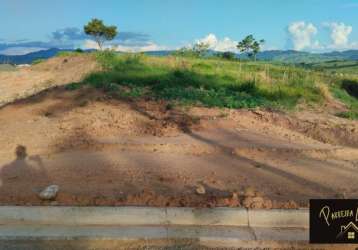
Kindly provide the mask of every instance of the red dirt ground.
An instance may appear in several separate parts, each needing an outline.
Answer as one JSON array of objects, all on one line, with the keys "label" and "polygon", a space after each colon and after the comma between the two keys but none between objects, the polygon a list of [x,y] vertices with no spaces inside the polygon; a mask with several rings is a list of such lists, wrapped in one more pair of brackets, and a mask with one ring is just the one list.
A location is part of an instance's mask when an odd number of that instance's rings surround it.
[{"label": "red dirt ground", "polygon": [[[259,110],[254,111],[198,108],[175,108],[167,110],[166,102],[156,102],[148,100],[128,101],[113,99],[98,91],[86,88],[70,91],[57,87],[30,98],[0,108],[0,205],[111,205],[190,206],[200,207],[221,206],[240,206],[262,208],[285,207],[289,208],[306,207],[310,198],[346,198],[358,196],[358,189],[355,184],[358,179],[358,123],[324,114],[302,112],[288,115],[281,113]],[[50,184],[59,185],[60,191],[54,201],[41,201],[37,193]],[[205,195],[195,192],[198,187],[205,189]]]}]

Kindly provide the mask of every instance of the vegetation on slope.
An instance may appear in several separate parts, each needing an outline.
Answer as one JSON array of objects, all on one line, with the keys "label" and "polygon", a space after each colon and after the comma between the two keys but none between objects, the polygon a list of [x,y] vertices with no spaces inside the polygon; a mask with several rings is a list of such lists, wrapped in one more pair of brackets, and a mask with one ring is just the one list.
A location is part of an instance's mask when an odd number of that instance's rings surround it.
[{"label": "vegetation on slope", "polygon": [[208,59],[177,57],[149,57],[141,55],[116,55],[109,52],[104,52],[97,55],[99,61],[105,70],[91,75],[85,80],[86,83],[112,91],[118,91],[121,95],[140,96],[147,96],[186,103],[199,104],[210,107],[215,106],[233,108],[264,106],[269,107],[294,107],[298,102],[303,101],[309,103],[322,101],[322,95],[320,89],[314,82],[314,76],[308,75],[302,69],[284,68],[267,64],[248,62],[243,63],[217,59]]},{"label": "vegetation on slope", "polygon": [[174,103],[200,105],[210,107],[244,108],[265,107],[279,109],[291,109],[300,104],[313,106],[323,103],[328,85],[336,97],[348,104],[353,113],[348,118],[355,118],[357,99],[349,94],[342,86],[342,80],[336,76],[328,75],[297,67],[270,64],[266,62],[258,62],[227,60],[220,58],[202,58],[179,56],[152,57],[141,54],[118,54],[107,51],[95,53],[97,59],[102,67],[101,71],[90,74],[82,83],[68,86],[69,89],[76,88],[83,84],[89,85],[103,89],[118,97],[143,97],[155,99],[164,99]]},{"label": "vegetation on slope", "polygon": [[353,74],[358,75],[358,61],[340,60],[331,60],[331,61],[312,63],[300,64],[304,67],[320,71],[323,71],[336,74],[336,73],[341,74]]},{"label": "vegetation on slope", "polygon": [[338,116],[345,118],[351,119],[358,120],[358,81],[356,80],[352,80],[344,79],[338,84],[332,86],[332,91],[335,97],[337,98],[345,104],[349,110],[348,111],[339,113]]}]

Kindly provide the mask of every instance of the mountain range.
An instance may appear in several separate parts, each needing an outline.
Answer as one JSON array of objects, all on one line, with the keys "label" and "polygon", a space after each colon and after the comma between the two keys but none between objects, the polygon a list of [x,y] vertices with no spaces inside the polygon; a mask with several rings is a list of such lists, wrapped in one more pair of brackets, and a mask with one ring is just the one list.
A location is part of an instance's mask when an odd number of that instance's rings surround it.
[{"label": "mountain range", "polygon": [[315,63],[336,60],[341,60],[358,61],[358,50],[350,50],[339,52],[338,51],[323,53],[312,53],[299,51],[289,50],[272,50],[268,51],[264,51],[257,54],[257,59],[261,60],[274,61],[278,61],[286,63]]},{"label": "mountain range", "polygon": [[24,55],[4,55],[0,54],[0,64],[18,64],[16,65],[23,64],[30,64],[34,61],[40,59],[47,59],[53,57],[59,53],[60,52],[65,50],[54,48],[50,48],[52,49],[38,51],[29,53]]},{"label": "mountain range", "polygon": [[[341,60],[358,61],[358,50],[348,50],[339,52],[337,51],[333,52],[321,53],[313,53],[291,50],[270,50],[260,52],[256,55],[258,60],[272,61],[276,61],[286,63],[314,63],[330,61],[337,60]],[[52,57],[62,51],[69,51],[55,48],[51,49],[38,51],[23,55],[0,55],[0,64],[30,64],[34,61],[40,59],[47,59]],[[154,56],[165,56],[170,54],[174,51],[167,50],[165,51],[154,51],[146,52],[146,54]],[[243,59],[247,58],[247,54],[236,54],[237,58]],[[216,53],[216,52],[211,51],[211,54]]]}]

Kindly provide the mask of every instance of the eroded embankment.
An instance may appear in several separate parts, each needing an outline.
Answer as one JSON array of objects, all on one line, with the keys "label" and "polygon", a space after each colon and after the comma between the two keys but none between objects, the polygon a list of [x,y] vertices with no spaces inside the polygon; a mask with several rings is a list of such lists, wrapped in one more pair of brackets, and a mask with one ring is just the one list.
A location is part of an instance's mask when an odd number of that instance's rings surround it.
[{"label": "eroded embankment", "polygon": [[[107,205],[197,206],[242,206],[260,208],[307,206],[309,198],[357,197],[358,193],[355,183],[357,179],[357,122],[336,118],[323,119],[321,114],[299,113],[293,115],[264,111],[168,107],[165,102],[146,100],[119,100],[111,98],[104,93],[90,88],[83,88],[70,92],[61,86],[12,104],[0,109],[0,200],[0,204]],[[61,186],[56,201],[48,202],[38,198],[38,192],[51,183]],[[23,146],[19,153],[18,144]]]}]

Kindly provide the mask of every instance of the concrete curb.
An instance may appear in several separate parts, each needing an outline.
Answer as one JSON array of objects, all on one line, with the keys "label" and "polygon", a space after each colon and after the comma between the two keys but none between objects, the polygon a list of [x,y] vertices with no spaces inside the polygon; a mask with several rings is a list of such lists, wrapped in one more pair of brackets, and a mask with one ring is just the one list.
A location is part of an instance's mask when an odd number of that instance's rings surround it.
[{"label": "concrete curb", "polygon": [[261,228],[239,227],[207,226],[74,226],[52,225],[5,225],[0,227],[0,249],[13,250],[25,249],[28,250],[45,250],[52,249],[57,250],[67,249],[71,250],[94,249],[100,250],[157,249],[253,249],[338,249],[342,250],[356,249],[356,245],[310,245],[308,242],[308,230],[296,228]]},{"label": "concrete curb", "polygon": [[215,226],[249,226],[248,217],[248,212],[246,209],[224,208],[215,208],[211,209],[207,208],[203,209],[183,208],[166,208],[166,217],[168,225],[197,225],[206,226],[210,225]]},{"label": "concrete curb", "polygon": [[123,225],[138,226],[144,225],[171,226],[175,225],[196,226],[229,226],[271,228],[308,228],[309,224],[309,215],[307,209],[292,210],[288,209],[255,210],[240,208],[218,208],[206,209],[184,208],[165,208],[143,207],[41,207],[28,207],[4,206],[0,208],[0,225],[55,225],[78,226],[96,225],[109,226],[119,226]]},{"label": "concrete curb", "polygon": [[40,239],[44,240],[73,239],[80,238],[84,239],[89,238],[95,240],[105,239],[110,240],[144,240],[183,239],[193,239],[208,240],[227,241],[248,240],[252,241],[257,240],[298,241],[308,241],[308,231],[304,229],[269,229],[241,227],[203,226],[112,226],[85,226],[77,227],[56,225],[58,226],[48,225],[37,226],[29,225],[13,225],[11,226],[0,226],[0,240],[33,240]]},{"label": "concrete curb", "polygon": [[285,227],[296,228],[309,228],[309,213],[308,209],[300,209],[296,210],[284,209],[276,209],[272,210],[248,210],[249,226],[252,227],[282,227],[287,228]]}]

